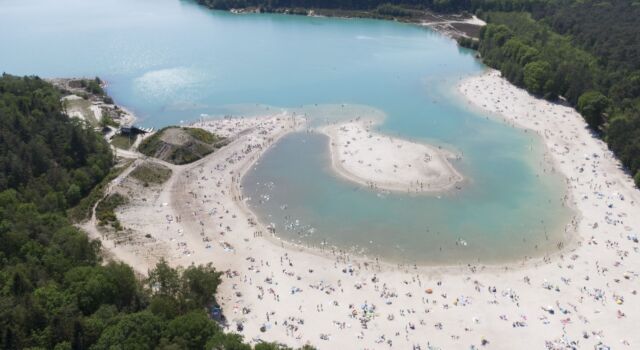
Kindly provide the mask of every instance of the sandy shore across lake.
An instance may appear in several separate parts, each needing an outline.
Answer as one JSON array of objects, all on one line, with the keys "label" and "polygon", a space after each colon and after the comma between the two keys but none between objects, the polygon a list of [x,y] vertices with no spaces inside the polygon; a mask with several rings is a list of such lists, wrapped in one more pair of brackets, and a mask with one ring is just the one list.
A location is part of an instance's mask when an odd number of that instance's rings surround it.
[{"label": "sandy shore across lake", "polygon": [[[331,248],[320,251],[280,241],[250,211],[242,194],[241,178],[270,146],[286,133],[304,127],[298,119],[284,115],[202,122],[199,126],[233,138],[229,145],[193,164],[173,167],[173,176],[161,187],[128,186],[125,190],[133,200],[117,210],[118,219],[136,236],[150,235],[146,244],[143,240],[117,244],[106,238],[103,243],[115,256],[130,263],[143,274],[162,254],[174,265],[210,263],[226,274],[217,296],[229,323],[228,331],[237,331],[237,324],[243,324],[241,334],[249,341],[279,341],[294,347],[310,343],[320,349],[471,349],[564,349],[573,344],[574,348],[591,349],[603,344],[620,350],[640,348],[640,302],[637,292],[639,287],[640,253],[637,235],[640,231],[639,192],[601,140],[592,137],[583,120],[573,109],[537,99],[508,83],[494,71],[460,81],[457,90],[470,107],[493,113],[521,132],[536,133],[543,140],[554,163],[554,169],[565,176],[569,194],[557,195],[580,214],[566,227],[566,232],[576,232],[575,244],[536,260],[523,260],[504,266],[469,266],[449,267],[390,265],[372,258],[356,257]],[[126,185],[127,179],[118,179],[116,187]]]},{"label": "sandy shore across lake", "polygon": [[332,167],[335,172],[346,179],[360,184],[374,190],[383,190],[408,193],[432,193],[448,191],[452,189],[464,179],[449,161],[461,157],[447,150],[438,147],[385,135],[373,131],[376,121],[360,118],[356,120],[329,125],[319,128],[320,131],[328,136]]}]

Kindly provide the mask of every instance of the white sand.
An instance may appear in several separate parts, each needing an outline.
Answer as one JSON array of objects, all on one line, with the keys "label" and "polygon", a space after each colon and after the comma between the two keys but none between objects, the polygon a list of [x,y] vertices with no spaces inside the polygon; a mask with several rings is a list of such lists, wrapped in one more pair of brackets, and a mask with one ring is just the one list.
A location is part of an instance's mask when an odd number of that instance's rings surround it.
[{"label": "white sand", "polygon": [[[149,233],[173,252],[167,256],[174,265],[211,262],[226,274],[219,291],[219,298],[234,332],[236,320],[244,324],[243,334],[248,341],[258,338],[299,346],[309,342],[321,349],[407,349],[413,346],[455,349],[481,348],[482,339],[488,340],[490,349],[519,349],[564,348],[574,341],[577,348],[592,349],[598,344],[624,349],[640,348],[640,302],[637,295],[640,258],[638,243],[628,238],[639,232],[640,224],[637,201],[640,194],[601,141],[591,137],[581,117],[571,109],[533,98],[491,73],[461,81],[459,91],[476,105],[498,113],[509,123],[542,136],[559,171],[566,176],[573,204],[583,219],[576,222],[578,234],[576,246],[540,260],[514,263],[507,267],[429,267],[391,266],[335,252],[318,252],[284,243],[274,244],[266,230],[247,209],[239,192],[240,178],[268,147],[279,137],[296,128],[291,120],[269,118],[227,122],[228,135],[238,135],[233,143],[197,163],[176,168],[170,181],[143,205],[132,205],[118,215],[125,227],[133,227],[138,233]],[[115,250],[114,254],[143,272],[150,263]],[[209,121],[207,127],[217,131],[226,128]]]},{"label": "white sand", "polygon": [[485,26],[486,24],[486,22],[474,15],[469,19],[465,20],[464,23],[466,23],[481,26]]},{"label": "white sand", "polygon": [[65,110],[69,117],[76,118],[90,122],[95,120],[97,124],[101,120],[102,116],[100,108],[92,104],[92,102],[74,94],[64,96],[61,100],[65,106]]},{"label": "white sand", "polygon": [[330,138],[329,146],[333,170],[344,178],[375,190],[383,190],[416,193],[430,193],[450,190],[463,179],[448,160],[456,157],[453,153],[437,147],[383,135],[373,131],[374,122],[362,119],[326,126],[318,129]]}]

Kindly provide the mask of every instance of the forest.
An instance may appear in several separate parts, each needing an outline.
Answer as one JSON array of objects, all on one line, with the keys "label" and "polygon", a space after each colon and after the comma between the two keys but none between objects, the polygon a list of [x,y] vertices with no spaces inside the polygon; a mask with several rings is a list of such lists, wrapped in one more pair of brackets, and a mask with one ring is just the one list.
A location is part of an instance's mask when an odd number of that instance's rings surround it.
[{"label": "forest", "polygon": [[[300,9],[328,9],[360,11],[352,15],[362,17],[411,19],[419,22],[421,11],[426,10],[442,13],[473,13],[488,23],[481,32],[479,40],[472,38],[459,38],[460,45],[478,50],[486,64],[501,71],[508,80],[538,96],[553,101],[565,100],[579,111],[593,131],[604,139],[640,187],[640,28],[637,23],[640,16],[640,0],[403,0],[195,0],[200,4],[216,9],[255,7],[267,12],[293,8],[292,13],[306,13]],[[337,15],[350,15],[338,11]]]},{"label": "forest", "polygon": [[400,6],[411,9],[428,9],[443,12],[459,12],[463,11],[474,12],[478,10],[511,11],[529,11],[545,4],[555,2],[552,0],[195,0],[201,4],[215,9],[228,10],[234,8],[259,7],[266,11],[283,8],[324,9],[359,10],[370,11],[384,5]]},{"label": "forest", "polygon": [[640,2],[620,0],[612,3],[585,1],[562,5],[558,3],[530,12],[486,12],[482,14],[489,24],[481,31],[479,43],[463,39],[460,44],[477,48],[486,64],[500,70],[506,78],[516,85],[526,88],[529,92],[553,101],[563,98],[580,112],[589,126],[602,137],[634,178],[636,185],[640,186],[640,30],[635,22],[640,14]]},{"label": "forest", "polygon": [[[205,349],[252,350],[239,335],[224,333],[207,311],[216,305],[215,292],[223,276],[210,265],[174,269],[162,260],[146,277],[138,276],[128,264],[103,260],[100,242],[92,240],[74,226],[67,213],[108,174],[113,165],[111,150],[101,136],[78,120],[67,117],[62,111],[59,91],[47,82],[36,77],[16,77],[4,74],[0,80],[0,243],[0,349],[44,349],[67,350],[74,349]],[[258,350],[287,349],[277,344],[263,343],[253,347]]]},{"label": "forest", "polygon": [[[211,266],[191,266],[175,270],[162,261],[145,277],[138,276],[129,265],[103,259],[99,241],[94,241],[74,226],[70,213],[114,168],[113,154],[103,138],[80,120],[68,118],[63,112],[59,92],[49,83],[36,77],[17,77],[4,74],[0,78],[0,243],[0,349],[106,349],[110,348],[143,349],[251,349],[240,336],[222,332],[220,325],[211,319],[208,310],[216,304],[215,292],[223,276]],[[481,32],[479,40],[461,40],[461,44],[477,49],[485,63],[501,71],[506,78],[536,95],[554,101],[564,99],[582,114],[590,127],[605,140],[640,185],[640,30],[636,22],[640,15],[640,2],[636,0],[597,1],[549,0],[363,0],[196,0],[212,8],[223,9],[257,6],[272,9],[284,7],[377,10],[400,16],[415,14],[415,10],[428,9],[445,12],[467,12],[477,14],[489,23]],[[284,349],[276,344],[257,344],[254,349]]]}]

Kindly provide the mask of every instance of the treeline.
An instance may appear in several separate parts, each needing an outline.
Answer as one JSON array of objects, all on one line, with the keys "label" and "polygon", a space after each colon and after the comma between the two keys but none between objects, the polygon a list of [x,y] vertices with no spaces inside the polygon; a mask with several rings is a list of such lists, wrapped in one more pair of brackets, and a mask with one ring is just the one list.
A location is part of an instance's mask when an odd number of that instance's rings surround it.
[{"label": "treeline", "polygon": [[539,96],[555,101],[560,95],[564,97],[575,106],[584,92],[598,88],[597,78],[601,73],[594,57],[588,53],[573,46],[567,37],[557,34],[544,25],[532,19],[528,13],[520,12],[490,12],[485,17],[490,23],[481,30],[478,49],[485,63],[502,71],[505,77],[516,85],[524,87],[531,92]]},{"label": "treeline", "polygon": [[600,64],[608,70],[629,71],[640,69],[640,41],[638,25],[638,19],[640,15],[640,2],[629,0],[617,0],[615,1],[580,1],[563,6],[559,3],[552,2],[549,6],[544,7],[533,13],[534,17],[549,25],[556,33],[568,35],[572,38],[572,42],[596,56]]},{"label": "treeline", "polygon": [[[191,266],[184,269],[173,269],[162,261],[142,281],[127,264],[102,261],[99,241],[92,241],[69,222],[66,212],[110,170],[112,158],[111,152],[102,138],[89,128],[63,114],[58,92],[49,83],[34,77],[22,78],[4,75],[0,79],[0,226],[0,349],[53,349],[57,350],[86,349],[227,349],[251,350],[239,335],[227,334],[208,316],[207,308],[215,304],[215,293],[222,275],[210,266]],[[282,349],[277,344],[259,344],[254,349]]]},{"label": "treeline", "polygon": [[108,172],[112,164],[112,156],[109,146],[100,136],[84,125],[82,121],[74,118],[70,119],[61,110],[59,92],[48,83],[38,78],[22,78],[3,75],[0,81],[0,191],[11,189],[18,190],[22,199],[35,205],[38,209],[56,211],[75,204]]},{"label": "treeline", "polygon": [[[486,12],[484,17],[489,24],[481,30],[479,43],[462,39],[461,44],[477,48],[480,52],[485,63],[500,70],[506,78],[516,85],[523,87],[534,94],[553,101],[562,96],[581,113],[591,128],[602,135],[612,150],[634,177],[636,184],[640,187],[640,74],[638,56],[640,49],[640,29],[629,24],[636,14],[640,15],[640,5],[629,7],[630,1],[621,1],[607,5],[608,15],[601,22],[597,20],[601,6],[588,1],[570,6],[560,12],[550,12],[550,17],[545,17],[544,12],[537,12],[538,22],[528,13],[518,12]],[[558,14],[575,9],[566,19],[560,18]],[[590,31],[581,32],[586,23]],[[606,40],[607,34],[611,33],[611,40]]]},{"label": "treeline", "polygon": [[[535,13],[534,16],[557,32],[569,36],[573,44],[594,55],[603,73],[597,76],[598,91],[610,101],[610,107],[606,110],[607,118],[602,130],[610,149],[616,153],[626,167],[634,174],[636,184],[640,187],[640,28],[638,24],[640,13],[640,2],[631,0],[601,1],[590,0],[570,3],[564,6],[555,4]],[[602,96],[598,95],[599,105],[603,105]],[[590,111],[582,111],[586,118]]]},{"label": "treeline", "polygon": [[[402,7],[412,9],[427,9],[444,12],[455,12],[466,11],[473,12],[477,10],[508,11],[530,11],[544,6],[553,0],[195,0],[200,4],[216,9],[224,10],[254,7],[259,7],[266,11],[285,8],[324,9],[356,10],[361,11],[372,11],[381,6],[387,6]],[[402,12],[402,16],[408,13]]]},{"label": "treeline", "polygon": [[97,77],[91,80],[89,79],[83,79],[79,81],[79,85],[83,88],[90,92],[90,93],[98,95],[105,95],[105,92],[102,87],[102,81]]},{"label": "treeline", "polygon": [[[640,1],[634,0],[445,0],[196,0],[202,4],[218,9],[254,7],[269,11],[285,8],[308,9],[331,9],[365,11],[357,16],[407,18],[411,20],[420,19],[419,9],[453,13],[463,12],[474,13],[483,18],[489,23],[483,30],[479,41],[467,38],[459,39],[460,44],[478,50],[487,64],[500,70],[506,78],[534,94],[552,100],[563,97],[582,114],[589,125],[604,137],[610,148],[634,177],[636,184],[640,186],[640,73]],[[305,13],[299,10],[294,13]]]}]

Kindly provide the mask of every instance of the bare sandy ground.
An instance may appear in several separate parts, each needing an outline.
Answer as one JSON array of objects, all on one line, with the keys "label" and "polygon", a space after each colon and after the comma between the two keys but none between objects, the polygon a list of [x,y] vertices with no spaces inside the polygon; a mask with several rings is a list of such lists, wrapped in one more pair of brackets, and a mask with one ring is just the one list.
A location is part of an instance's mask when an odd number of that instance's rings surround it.
[{"label": "bare sandy ground", "polygon": [[455,39],[461,37],[473,37],[478,38],[480,29],[487,24],[486,23],[474,15],[469,18],[460,18],[457,16],[443,16],[431,14],[432,19],[426,19],[420,22],[420,25],[427,26],[443,34],[444,35]]},{"label": "bare sandy ground", "polygon": [[359,119],[353,121],[329,125],[318,129],[330,138],[329,146],[333,170],[344,178],[375,190],[384,190],[411,193],[432,193],[441,192],[453,189],[463,178],[448,160],[459,157],[451,152],[428,144],[418,143],[380,134],[372,131],[375,122],[364,119]]},{"label": "bare sandy ground", "polygon": [[[640,334],[635,330],[640,322],[640,302],[637,295],[640,255],[636,235],[640,228],[637,202],[640,194],[603,143],[590,135],[582,118],[572,109],[539,100],[507,83],[494,72],[461,81],[457,89],[473,108],[485,109],[523,132],[534,132],[542,138],[555,165],[554,170],[566,175],[569,196],[560,193],[558,199],[575,208],[579,214],[565,231],[577,230],[574,245],[540,259],[515,262],[507,266],[425,267],[389,265],[375,260],[351,256],[336,250],[317,251],[279,241],[247,208],[241,192],[241,179],[263,152],[281,136],[300,127],[300,120],[285,116],[203,122],[200,126],[233,138],[231,144],[195,163],[174,168],[173,177],[152,196],[139,192],[147,201],[124,208],[117,214],[124,226],[142,234],[150,234],[157,243],[168,248],[167,257],[174,266],[211,262],[226,274],[219,291],[219,300],[229,321],[229,331],[236,331],[236,323],[243,323],[242,333],[248,341],[279,341],[296,347],[308,343],[322,349],[355,349],[418,348],[467,349],[471,348],[512,349],[566,348],[572,344],[577,348],[592,349],[599,344],[628,350],[640,347]],[[144,273],[154,261],[136,258],[135,248],[120,247],[114,254]]]},{"label": "bare sandy ground", "polygon": [[71,117],[80,119],[95,124],[99,123],[102,117],[102,111],[99,107],[95,105],[90,101],[83,98],[79,96],[71,94],[63,97],[62,100],[65,105],[65,109],[67,114]]}]

